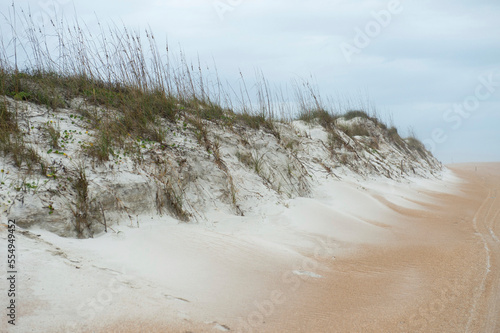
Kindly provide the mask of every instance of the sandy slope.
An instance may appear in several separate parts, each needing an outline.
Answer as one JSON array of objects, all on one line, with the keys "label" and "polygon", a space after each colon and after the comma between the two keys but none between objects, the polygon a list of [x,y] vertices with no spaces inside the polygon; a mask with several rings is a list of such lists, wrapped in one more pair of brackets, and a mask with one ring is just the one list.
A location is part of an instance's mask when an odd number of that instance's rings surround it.
[{"label": "sandy slope", "polygon": [[450,167],[466,181],[457,194],[425,193],[433,199],[431,204],[424,204],[425,210],[415,210],[392,207],[404,215],[399,222],[401,227],[393,239],[383,245],[359,246],[352,255],[339,257],[328,265],[330,269],[323,281],[308,281],[296,294],[293,302],[286,304],[272,325],[264,326],[254,331],[280,332],[284,330],[283,322],[291,326],[285,330],[299,332],[498,332],[500,313],[499,283],[500,249],[498,239],[500,207],[496,191],[500,186],[500,164],[481,164],[477,165],[458,165]]},{"label": "sandy slope", "polygon": [[[9,332],[283,332],[494,332],[499,329],[500,305],[499,287],[500,275],[500,207],[496,192],[500,185],[500,164],[480,164],[450,166],[460,180],[450,174],[442,181],[391,182],[386,180],[326,182],[314,192],[314,199],[291,199],[287,208],[269,203],[260,216],[236,217],[215,211],[209,216],[210,224],[186,225],[167,218],[157,219],[141,215],[132,225],[128,222],[115,227],[115,231],[89,240],[64,239],[42,230],[19,231],[17,243],[19,252],[18,325],[14,328],[2,323]],[[5,248],[5,231],[2,227],[1,246]]]},{"label": "sandy slope", "polygon": [[457,194],[425,193],[432,199],[432,203],[423,204],[424,209],[414,210],[388,205],[403,215],[394,239],[382,245],[368,246],[359,246],[352,255],[339,257],[328,265],[330,269],[323,281],[311,281],[305,284],[294,297],[296,301],[286,304],[271,326],[254,331],[283,332],[283,323],[289,324],[288,331],[305,332],[498,332],[500,315],[499,268],[500,245],[498,240],[500,207],[496,191],[500,186],[500,164],[481,164],[477,165],[456,165],[450,167],[465,181]]}]

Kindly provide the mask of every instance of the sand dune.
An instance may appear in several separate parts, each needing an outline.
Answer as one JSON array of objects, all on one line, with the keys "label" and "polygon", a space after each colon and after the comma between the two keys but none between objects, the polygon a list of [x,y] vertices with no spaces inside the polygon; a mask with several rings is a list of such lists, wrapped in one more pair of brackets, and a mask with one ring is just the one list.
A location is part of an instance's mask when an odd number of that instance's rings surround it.
[{"label": "sand dune", "polygon": [[116,226],[115,232],[87,240],[64,239],[43,230],[18,231],[18,242],[21,268],[18,325],[11,332],[393,332],[497,332],[500,315],[499,272],[500,258],[500,206],[497,195],[500,184],[500,164],[450,165],[451,171],[440,181],[391,182],[387,180],[338,182],[332,180],[317,189],[313,199],[298,198],[290,201],[287,207],[268,209],[269,213],[258,217],[236,217],[213,211],[210,225],[177,224],[174,220],[139,217],[139,226],[127,224]]}]

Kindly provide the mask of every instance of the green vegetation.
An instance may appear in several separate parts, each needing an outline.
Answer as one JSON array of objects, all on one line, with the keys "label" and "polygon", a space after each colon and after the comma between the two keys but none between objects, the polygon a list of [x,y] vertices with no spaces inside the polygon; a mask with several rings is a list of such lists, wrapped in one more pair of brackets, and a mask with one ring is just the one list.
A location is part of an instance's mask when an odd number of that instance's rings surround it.
[{"label": "green vegetation", "polygon": [[410,149],[419,153],[421,157],[425,157],[427,152],[423,143],[413,135],[405,139]]},{"label": "green vegetation", "polygon": [[50,146],[54,149],[59,149],[60,147],[59,148],[60,131],[55,128],[51,122],[48,122],[45,127],[47,134],[49,138],[49,142]]},{"label": "green vegetation", "polygon": [[280,135],[276,128],[274,124],[274,120],[272,118],[268,117],[264,114],[257,114],[253,115],[245,112],[241,114],[236,114],[234,118],[235,123],[242,125],[247,126],[253,129],[257,130],[262,128],[273,135],[280,141]]},{"label": "green vegetation", "polygon": [[[281,120],[290,119],[294,113],[288,98],[279,87],[273,92],[264,76],[259,72],[255,85],[251,85],[252,98],[242,73],[238,89],[223,85],[220,80],[208,66],[188,62],[182,52],[177,63],[172,62],[166,45],[166,54],[160,54],[160,47],[151,31],[146,31],[146,39],[142,39],[140,33],[118,28],[103,29],[97,37],[78,24],[66,29],[54,22],[52,33],[28,28],[23,32],[27,39],[24,51],[26,58],[33,59],[25,71],[19,71],[17,64],[12,63],[5,48],[0,54],[0,95],[9,96],[17,100],[30,101],[54,110],[69,106],[75,98],[82,98],[94,108],[85,107],[79,111],[88,129],[93,131],[94,141],[84,146],[85,152],[99,164],[109,160],[120,150],[138,152],[133,143],[137,140],[158,143],[162,146],[171,146],[166,140],[169,128],[176,128],[179,121],[191,124],[199,143],[211,152],[206,136],[205,121],[215,123],[232,129],[236,124],[254,130],[263,130],[282,140],[276,125],[276,114],[281,113]],[[309,123],[315,119],[328,131],[333,131],[338,116],[324,105],[316,87],[305,81],[294,86],[299,118]],[[52,150],[58,149],[59,132],[52,126],[47,126],[46,130]],[[360,117],[380,122],[363,111],[349,111],[344,116],[345,120]],[[39,51],[52,42],[56,42],[59,47],[57,54]],[[355,126],[346,132],[351,136],[368,134],[359,126]],[[19,18],[25,27],[35,26],[31,16]]]},{"label": "green vegetation", "polygon": [[356,136],[370,136],[370,133],[366,126],[365,126],[361,124],[351,124],[353,125],[345,126],[341,126],[341,128],[348,136],[352,138]]},{"label": "green vegetation", "polygon": [[[221,150],[218,135],[223,131],[232,132],[245,147],[236,153],[238,160],[261,177],[269,188],[274,188],[279,194],[285,188],[297,188],[294,193],[308,193],[308,165],[300,160],[302,152],[307,150],[312,135],[297,128],[287,131],[286,127],[291,120],[297,119],[322,126],[327,134],[327,142],[322,142],[332,161],[318,161],[330,175],[339,163],[355,171],[363,157],[361,149],[371,152],[384,142],[379,133],[403,152],[416,152],[425,158],[428,154],[422,143],[413,136],[403,140],[395,127],[389,128],[377,118],[373,110],[350,102],[344,105],[323,102],[317,90],[307,82],[293,86],[294,93],[287,95],[279,88],[272,92],[266,79],[260,75],[248,90],[242,73],[237,87],[222,84],[217,75],[206,66],[189,63],[181,52],[179,61],[172,61],[166,44],[166,54],[161,54],[151,31],[146,32],[147,39],[141,39],[140,33],[114,28],[94,36],[79,25],[63,28],[53,23],[54,32],[50,32],[29,28],[17,35],[28,36],[22,48],[28,61],[24,70],[20,70],[5,45],[12,45],[3,34],[0,49],[0,153],[11,158],[14,165],[28,172],[39,169],[46,179],[59,183],[52,194],[70,193],[76,231],[80,237],[91,232],[91,221],[95,221],[88,189],[89,184],[83,167],[61,163],[48,165],[30,145],[33,139],[30,131],[40,134],[44,144],[43,151],[53,157],[62,157],[66,145],[78,143],[84,157],[90,157],[93,167],[109,161],[116,164],[127,155],[135,162],[152,161],[161,166],[150,172],[157,185],[156,205],[159,212],[165,210],[182,221],[188,221],[191,216],[184,201],[184,192],[192,178],[180,172],[181,165],[173,162],[189,144],[182,146],[177,135],[181,132],[185,142],[195,142],[206,151],[205,157],[226,175],[228,197],[238,212],[237,189],[223,156],[228,150]],[[18,101],[34,103],[53,117],[63,114],[60,109],[71,107],[70,123],[78,127],[61,131],[60,121],[67,120],[59,117],[33,128],[23,114],[26,104]],[[272,135],[278,140],[278,148],[263,153],[257,142],[249,139],[257,130]],[[286,169],[280,170],[268,163],[267,154],[283,154],[288,160]],[[28,190],[39,189],[37,184],[23,180],[17,188]],[[20,26],[36,27],[28,15]],[[44,49],[48,45],[60,45],[56,53]],[[375,126],[365,121],[349,121],[357,118],[370,120]],[[47,208],[54,214],[52,202]],[[106,163],[112,169],[115,165]]]},{"label": "green vegetation", "polygon": [[[120,85],[105,84],[101,81],[87,79],[83,76],[62,76],[52,73],[37,72],[37,74],[19,73],[3,71],[3,77],[8,83],[4,89],[3,94],[19,100],[25,100],[44,105],[51,108],[62,107],[66,105],[65,99],[83,97],[90,104],[102,109],[102,112],[89,113],[88,111],[82,111],[83,115],[88,117],[93,128],[97,133],[95,142],[86,151],[100,162],[109,160],[109,156],[113,154],[113,148],[122,147],[128,137],[136,138],[137,137],[162,143],[165,135],[163,128],[162,120],[175,121],[177,113],[175,107],[177,100],[171,96],[167,96],[165,92],[157,90],[143,91],[135,87],[124,87]],[[46,128],[52,148],[57,148],[60,133],[49,123]],[[33,98],[33,96],[56,96],[52,100]],[[55,101],[64,101],[60,103]]]},{"label": "green vegetation", "polygon": [[5,155],[10,155],[13,159],[15,166],[19,168],[23,167],[23,166],[27,168],[28,172],[32,172],[37,165],[40,165],[43,173],[44,165],[40,157],[33,148],[32,148],[25,144],[24,138],[18,124],[15,114],[7,109],[6,102],[1,100],[0,105],[0,151]]},{"label": "green vegetation", "polygon": [[10,144],[11,136],[19,133],[19,129],[14,114],[8,110],[4,102],[0,102],[0,142],[1,148],[4,153]]},{"label": "green vegetation", "polygon": [[91,223],[89,213],[89,202],[88,187],[89,183],[86,177],[85,168],[83,165],[80,165],[76,171],[74,175],[74,179],[70,178],[72,187],[75,192],[75,199],[73,211],[73,214],[75,218],[75,227],[78,237],[82,237],[85,230],[91,231]]},{"label": "green vegetation", "polygon": [[379,127],[385,130],[387,129],[387,125],[379,119],[376,115],[370,116],[367,112],[360,110],[351,110],[346,112],[342,117],[346,120],[350,120],[358,117],[364,119],[370,120],[371,121]]},{"label": "green vegetation", "polygon": [[326,130],[331,129],[334,125],[335,121],[338,117],[333,115],[327,111],[323,109],[315,109],[317,110],[308,111],[304,111],[299,115],[298,119],[304,121],[308,123],[312,122],[313,120],[317,120],[321,126],[323,126]]},{"label": "green vegetation", "polygon": [[355,118],[358,117],[366,119],[372,120],[372,116],[371,118],[365,111],[357,110],[353,110],[346,112],[342,117],[346,120],[350,120]]},{"label": "green vegetation", "polygon": [[14,71],[16,72],[9,71],[5,68],[2,68],[0,78],[4,82],[1,86],[1,94],[7,96],[11,97],[19,101],[27,101],[47,106],[49,108],[53,109],[66,106],[64,99],[59,93],[57,89],[59,86],[57,81],[53,79],[54,74],[52,75],[48,75],[40,72],[36,72],[32,74]]}]

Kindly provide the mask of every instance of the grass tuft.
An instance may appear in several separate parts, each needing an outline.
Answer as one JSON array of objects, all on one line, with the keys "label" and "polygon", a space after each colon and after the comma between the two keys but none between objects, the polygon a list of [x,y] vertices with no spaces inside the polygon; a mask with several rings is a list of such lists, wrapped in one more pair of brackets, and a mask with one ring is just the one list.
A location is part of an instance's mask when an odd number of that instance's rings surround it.
[{"label": "grass tuft", "polygon": [[253,129],[258,130],[262,128],[276,137],[280,141],[281,137],[275,126],[274,122],[271,118],[267,117],[263,114],[257,114],[253,115],[249,113],[245,112],[245,113],[235,115],[235,122],[245,126],[247,126]]},{"label": "grass tuft", "polygon": [[317,120],[321,126],[322,126],[327,130],[332,128],[335,122],[335,121],[338,117],[333,115],[327,111],[323,109],[317,109],[315,110],[303,112],[299,115],[298,119],[303,121],[307,123],[311,123],[312,121]]},{"label": "grass tuft", "polygon": [[349,120],[360,117],[358,118],[366,119],[372,121],[372,122],[383,130],[387,130],[387,125],[379,119],[376,115],[372,116],[370,116],[367,112],[360,110],[351,110],[346,112],[343,116],[344,120]]},{"label": "grass tuft", "polygon": [[11,156],[16,167],[20,168],[24,166],[26,167],[29,173],[31,173],[37,165],[40,165],[43,172],[43,162],[41,158],[33,148],[26,145],[23,134],[17,124],[17,120],[15,115],[13,112],[9,111],[6,105],[6,101],[2,101],[0,104],[0,150],[4,156]]},{"label": "grass tuft", "polygon": [[53,79],[56,74],[37,72],[31,75],[27,72],[12,72],[10,73],[4,70],[4,74],[2,78],[4,80],[4,84],[2,87],[2,94],[13,98],[18,101],[27,101],[48,107],[49,108],[54,110],[66,106],[65,100],[58,90],[59,88],[58,82]]},{"label": "grass tuft", "polygon": [[365,111],[357,110],[353,110],[346,112],[343,116],[343,118],[346,120],[350,120],[358,117],[366,119],[372,120],[372,116],[371,118]]},{"label": "grass tuft", "polygon": [[80,165],[74,174],[74,178],[71,184],[73,189],[75,193],[75,201],[74,206],[73,213],[75,220],[75,227],[78,237],[85,237],[84,233],[87,229],[91,234],[91,222],[89,216],[89,206],[88,187],[89,183],[86,177],[85,168],[83,165]]},{"label": "grass tuft", "polygon": [[55,128],[51,123],[47,123],[45,126],[46,133],[49,139],[49,143],[52,148],[55,149],[59,149],[60,147],[59,148],[60,131]]},{"label": "grass tuft", "polygon": [[401,137],[398,132],[397,128],[396,128],[393,126],[387,130],[387,135],[390,141],[395,144],[402,147],[403,141]]},{"label": "grass tuft", "polygon": [[370,136],[370,133],[366,126],[365,126],[361,124],[353,124],[349,126],[341,126],[340,129],[350,137],[359,136]]},{"label": "grass tuft", "polygon": [[156,203],[157,209],[160,214],[163,212],[163,208],[165,208],[174,216],[181,221],[188,222],[191,216],[189,213],[184,210],[182,196],[177,193],[169,181],[163,183],[163,185],[159,187],[156,196]]},{"label": "grass tuft", "polygon": [[411,136],[405,139],[405,140],[407,143],[409,148],[414,151],[418,152],[422,157],[425,157],[426,153],[426,150],[424,144],[418,139],[414,136]]},{"label": "grass tuft", "polygon": [[1,101],[0,104],[0,145],[1,149],[5,154],[11,140],[11,136],[19,133],[19,130],[15,116],[12,112],[8,110],[6,106],[5,101]]}]

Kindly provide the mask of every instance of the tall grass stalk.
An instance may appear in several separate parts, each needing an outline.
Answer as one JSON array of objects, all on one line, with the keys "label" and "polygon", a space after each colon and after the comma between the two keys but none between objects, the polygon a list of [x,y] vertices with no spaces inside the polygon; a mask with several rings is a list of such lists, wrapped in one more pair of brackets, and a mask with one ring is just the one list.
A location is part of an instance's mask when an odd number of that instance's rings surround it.
[{"label": "tall grass stalk", "polygon": [[335,118],[351,110],[363,110],[368,119],[379,121],[375,109],[362,93],[356,98],[342,96],[322,98],[312,76],[309,80],[295,80],[288,84],[273,87],[261,71],[255,71],[255,80],[251,83],[240,70],[238,82],[232,83],[220,79],[216,65],[204,64],[199,58],[191,62],[182,50],[173,54],[167,42],[161,44],[151,29],[141,31],[115,25],[98,22],[92,28],[77,18],[71,23],[62,17],[55,17],[48,23],[37,26],[30,11],[19,10],[14,5],[4,18],[10,30],[10,35],[2,33],[0,41],[0,72],[3,76],[0,94],[14,96],[56,108],[65,106],[65,101],[73,97],[82,96],[93,103],[103,105],[109,109],[118,109],[122,114],[108,118],[122,126],[119,133],[146,136],[155,141],[162,141],[162,134],[150,128],[160,126],[162,118],[172,122],[178,119],[178,112],[193,112],[206,120],[217,120],[240,114],[240,120],[257,128],[263,126],[278,135],[270,122],[274,120],[310,119],[317,116],[324,125],[330,126]]}]

